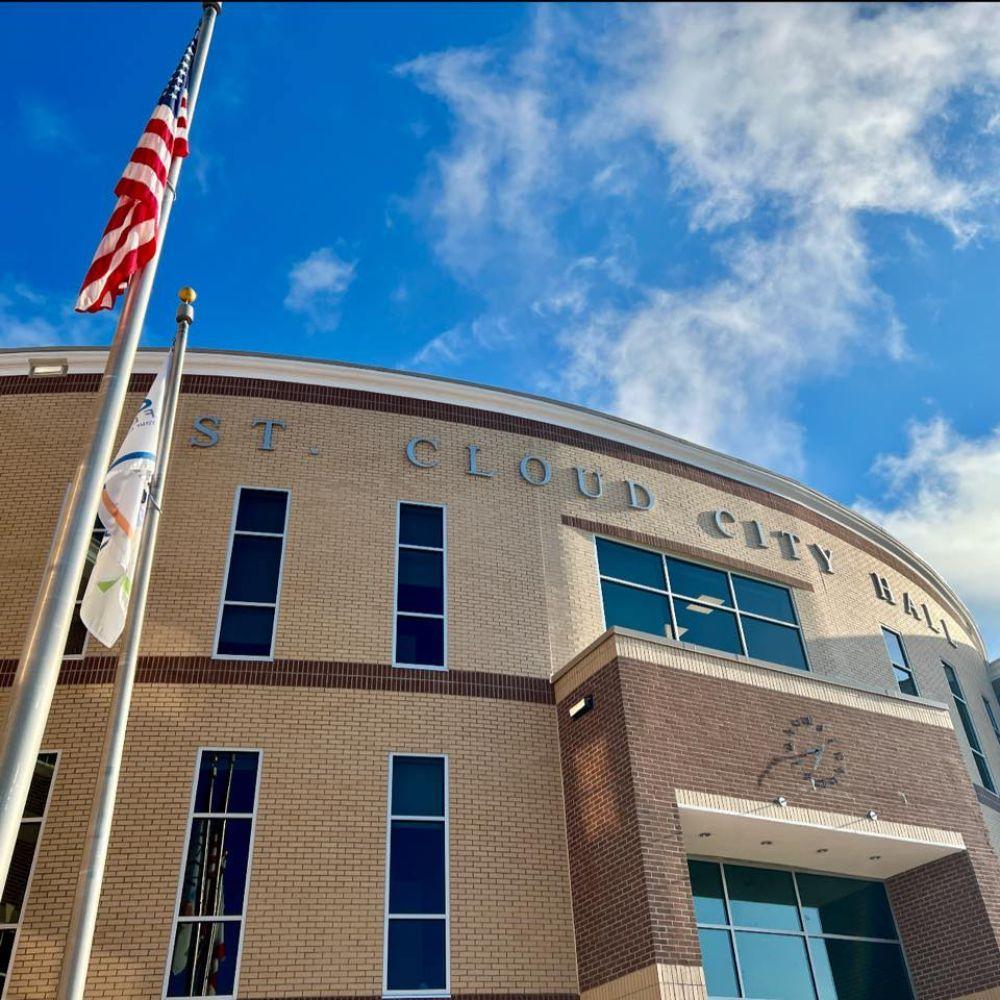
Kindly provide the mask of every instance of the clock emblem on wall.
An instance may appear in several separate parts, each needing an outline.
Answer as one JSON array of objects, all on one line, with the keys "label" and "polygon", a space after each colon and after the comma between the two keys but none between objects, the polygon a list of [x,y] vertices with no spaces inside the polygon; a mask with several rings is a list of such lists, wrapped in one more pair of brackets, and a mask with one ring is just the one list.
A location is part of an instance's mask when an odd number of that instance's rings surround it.
[{"label": "clock emblem on wall", "polygon": [[802,716],[792,720],[784,731],[783,753],[773,756],[758,781],[758,786],[780,765],[785,764],[799,780],[808,781],[812,789],[816,790],[836,786],[846,773],[846,760],[838,739],[830,734],[825,724],[816,722],[811,716]]}]

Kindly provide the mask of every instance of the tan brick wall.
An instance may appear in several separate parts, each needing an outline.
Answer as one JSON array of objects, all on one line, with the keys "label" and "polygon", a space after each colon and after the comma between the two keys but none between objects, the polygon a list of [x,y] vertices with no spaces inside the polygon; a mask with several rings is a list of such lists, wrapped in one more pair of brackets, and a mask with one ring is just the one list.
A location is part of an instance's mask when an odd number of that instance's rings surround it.
[{"label": "tan brick wall", "polygon": [[[377,995],[381,990],[388,754],[391,750],[449,754],[452,942],[452,979],[454,993],[574,993],[577,988],[556,727],[553,708],[482,699],[342,691],[140,684],[136,693],[87,994],[88,1000],[160,997],[197,749],[207,745],[261,748],[263,761],[240,989],[240,996]],[[8,1000],[40,1000],[53,997],[87,818],[85,808],[95,779],[108,693],[107,687],[60,687],[44,744],[62,755],[9,990]]]}]

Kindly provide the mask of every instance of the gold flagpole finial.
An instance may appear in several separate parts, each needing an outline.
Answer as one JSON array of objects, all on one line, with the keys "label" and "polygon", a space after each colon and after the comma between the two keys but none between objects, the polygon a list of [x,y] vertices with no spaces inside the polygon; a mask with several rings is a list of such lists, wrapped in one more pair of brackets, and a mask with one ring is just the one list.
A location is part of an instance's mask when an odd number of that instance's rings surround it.
[{"label": "gold flagpole finial", "polygon": [[191,286],[184,286],[178,291],[178,296],[181,301],[186,304],[191,304],[195,302],[197,298],[197,293]]}]

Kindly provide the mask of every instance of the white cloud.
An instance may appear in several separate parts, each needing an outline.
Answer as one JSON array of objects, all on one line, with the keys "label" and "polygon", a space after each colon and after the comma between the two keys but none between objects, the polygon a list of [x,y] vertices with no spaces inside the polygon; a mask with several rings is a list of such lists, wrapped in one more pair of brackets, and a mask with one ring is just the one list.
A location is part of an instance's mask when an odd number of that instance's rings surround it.
[{"label": "white cloud", "polygon": [[1000,639],[1000,542],[1000,425],[984,438],[972,439],[961,436],[947,420],[940,418],[910,424],[908,446],[904,454],[879,456],[873,469],[886,482],[887,494],[879,503],[860,499],[854,506],[923,556],[950,581],[988,628],[987,641],[993,646],[995,655]]},{"label": "white cloud", "polygon": [[328,332],[334,330],[339,325],[341,300],[354,279],[357,263],[343,260],[331,248],[325,247],[316,250],[303,260],[294,264],[289,273],[289,290],[284,300],[284,307],[305,317],[311,330]]},{"label": "white cloud", "polygon": [[[546,338],[561,349],[546,386],[696,440],[802,474],[804,463],[798,413],[807,383],[871,356],[898,363],[909,358],[904,326],[874,281],[863,221],[871,213],[918,216],[946,227],[960,246],[994,219],[998,149],[987,112],[1000,84],[1000,18],[992,5],[674,5],[544,8],[519,51],[463,49],[420,57],[402,69],[451,111],[452,141],[434,154],[418,197],[442,261],[484,300],[484,316],[519,332],[517,341]],[[689,245],[677,248],[650,233],[650,219],[672,214],[687,223]],[[704,260],[693,276],[685,257],[696,247]],[[601,260],[606,266],[573,269],[579,260]]]},{"label": "white cloud", "polygon": [[0,348],[25,348],[38,346],[96,344],[102,343],[110,337],[117,316],[104,312],[94,315],[81,315],[72,311],[73,299],[68,295],[56,298],[43,293],[21,281],[7,277],[0,281]]}]

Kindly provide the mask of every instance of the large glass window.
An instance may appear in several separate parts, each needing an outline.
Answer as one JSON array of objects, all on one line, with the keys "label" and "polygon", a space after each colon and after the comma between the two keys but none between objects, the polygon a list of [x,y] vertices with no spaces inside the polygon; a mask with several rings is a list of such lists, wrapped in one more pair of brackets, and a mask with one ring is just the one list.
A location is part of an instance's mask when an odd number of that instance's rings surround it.
[{"label": "large glass window", "polygon": [[106,533],[102,523],[98,517],[92,530],[87,556],[74,605],[74,611],[64,653],[67,657],[82,657],[85,651],[88,632],[80,616],[80,611],[84,596],[97,555]]},{"label": "large glass window", "polygon": [[954,670],[949,664],[943,662],[942,665],[968,742],[983,786],[990,791],[996,793],[996,787],[982,749],[974,723],[972,719],[969,706],[965,699],[960,683]]},{"label": "large glass window", "polygon": [[166,988],[166,997],[234,997],[248,885],[259,774],[260,756],[258,751],[204,749],[199,752],[174,927]]},{"label": "large glass window", "polygon": [[982,699],[986,714],[998,743],[1000,743],[1000,726],[998,722],[992,706],[988,698],[984,695]]},{"label": "large glass window", "polygon": [[882,627],[885,646],[899,690],[903,693],[915,696],[919,694],[913,673],[909,665],[902,642],[901,636],[888,628]]},{"label": "large glass window", "polygon": [[711,998],[745,997],[760,1000],[913,1000],[909,980],[884,886],[871,881],[690,859],[689,870],[703,964]]},{"label": "large glass window", "polygon": [[9,975],[19,926],[41,835],[42,827],[49,802],[57,758],[56,753],[41,753],[37,760],[15,845],[6,882],[0,895],[0,998],[4,993]]},{"label": "large glass window", "polygon": [[396,583],[396,606],[393,663],[398,666],[444,669],[446,665],[446,604],[445,509],[440,506],[400,502],[398,512]]},{"label": "large glass window", "polygon": [[240,487],[237,492],[223,598],[219,617],[216,655],[221,657],[266,659],[272,656],[287,524],[289,493],[283,490]]},{"label": "large glass window", "polygon": [[606,627],[621,626],[727,652],[747,656],[803,670],[808,669],[801,634],[790,592],[787,588],[600,538],[596,540]]},{"label": "large glass window", "polygon": [[390,758],[389,807],[389,835],[384,956],[384,994],[389,995],[445,995],[449,988],[449,946],[447,761],[444,757],[393,754]]}]

